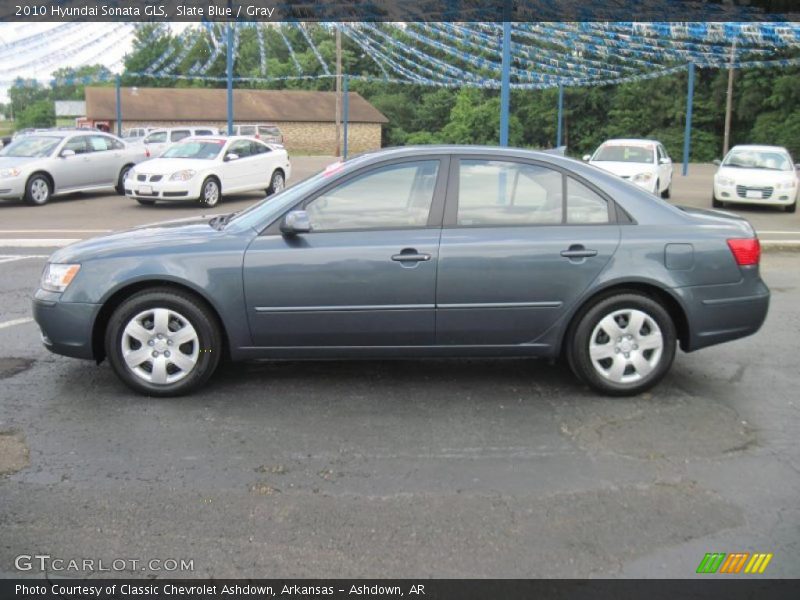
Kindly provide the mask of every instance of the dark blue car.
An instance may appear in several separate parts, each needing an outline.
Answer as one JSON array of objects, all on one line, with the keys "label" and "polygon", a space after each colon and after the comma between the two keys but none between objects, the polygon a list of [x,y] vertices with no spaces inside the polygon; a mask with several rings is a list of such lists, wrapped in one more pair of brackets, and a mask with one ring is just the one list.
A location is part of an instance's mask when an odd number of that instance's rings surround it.
[{"label": "dark blue car", "polygon": [[670,367],[678,344],[686,352],[756,333],[766,317],[770,294],[759,275],[760,245],[749,222],[724,212],[679,209],[596,167],[551,154],[485,147],[432,146],[386,150],[333,165],[323,172],[242,212],[141,227],[73,244],[52,254],[33,302],[45,345],[58,354],[101,361],[107,357],[117,375],[136,391],[155,396],[173,396],[194,390],[210,377],[221,360],[432,357],[565,357],[575,374],[598,391],[617,395],[638,393],[657,383]]}]

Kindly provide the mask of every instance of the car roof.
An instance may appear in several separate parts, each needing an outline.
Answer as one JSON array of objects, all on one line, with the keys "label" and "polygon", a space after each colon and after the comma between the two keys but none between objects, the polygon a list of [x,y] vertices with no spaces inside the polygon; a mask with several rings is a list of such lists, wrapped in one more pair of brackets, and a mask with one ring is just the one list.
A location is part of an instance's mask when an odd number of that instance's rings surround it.
[{"label": "car roof", "polygon": [[763,151],[780,151],[784,152],[788,154],[788,151],[785,147],[769,145],[745,144],[735,146],[730,150],[740,150]]},{"label": "car roof", "polygon": [[627,143],[634,144],[660,144],[659,140],[640,138],[615,138],[603,141],[601,145],[610,143],[621,144]]}]

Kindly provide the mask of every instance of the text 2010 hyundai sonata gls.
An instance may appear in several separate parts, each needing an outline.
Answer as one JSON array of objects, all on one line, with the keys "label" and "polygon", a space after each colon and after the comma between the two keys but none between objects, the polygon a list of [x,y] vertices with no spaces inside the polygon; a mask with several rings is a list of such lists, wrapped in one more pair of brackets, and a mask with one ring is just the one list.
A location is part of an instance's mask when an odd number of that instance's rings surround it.
[{"label": "text 2010 hyundai sonata gls", "polygon": [[611,394],[636,394],[659,381],[671,365],[678,343],[685,352],[752,334],[760,328],[768,310],[769,292],[759,275],[760,245],[749,222],[723,212],[679,210],[629,183],[593,167],[555,155],[512,149],[434,146],[386,150],[341,163],[238,214],[200,218],[143,227],[74,244],[52,254],[34,300],[34,314],[48,349],[61,354],[100,361],[106,356],[121,379],[137,391],[162,397],[185,393],[200,386],[212,375],[220,360],[468,356],[565,356],[575,373],[595,389]]}]

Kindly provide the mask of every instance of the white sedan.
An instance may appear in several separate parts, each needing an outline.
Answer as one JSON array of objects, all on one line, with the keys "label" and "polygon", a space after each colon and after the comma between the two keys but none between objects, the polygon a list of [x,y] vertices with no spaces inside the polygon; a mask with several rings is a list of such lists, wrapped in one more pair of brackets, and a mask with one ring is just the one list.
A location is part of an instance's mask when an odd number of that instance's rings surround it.
[{"label": "white sedan", "polygon": [[202,206],[211,207],[218,203],[223,194],[232,194],[264,189],[268,195],[283,190],[292,171],[287,151],[281,146],[267,144],[251,137],[202,136],[187,139],[168,148],[160,157],[143,162],[130,172],[125,182],[125,195],[144,205],[153,205],[157,200],[172,201],[198,201]]},{"label": "white sedan", "polygon": [[659,141],[642,139],[612,139],[606,141],[597,148],[593,155],[585,155],[583,159],[593,165],[610,172],[664,198],[670,198],[673,169],[672,161],[663,145]]},{"label": "white sedan", "polygon": [[713,206],[720,208],[729,203],[743,203],[784,207],[787,212],[794,213],[796,209],[800,183],[797,170],[788,151],[784,147],[757,145],[738,145],[731,149],[722,162],[714,161],[719,167],[715,175],[712,202]]}]

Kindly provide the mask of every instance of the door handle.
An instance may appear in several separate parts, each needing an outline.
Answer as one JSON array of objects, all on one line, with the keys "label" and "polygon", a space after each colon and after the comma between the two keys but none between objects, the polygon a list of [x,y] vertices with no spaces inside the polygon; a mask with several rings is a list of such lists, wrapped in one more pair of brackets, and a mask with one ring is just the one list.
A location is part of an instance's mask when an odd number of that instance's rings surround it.
[{"label": "door handle", "polygon": [[582,244],[573,244],[566,250],[561,251],[560,256],[571,259],[592,257],[597,255],[597,250],[587,249]]},{"label": "door handle", "polygon": [[394,261],[403,262],[423,262],[431,260],[431,254],[422,253],[418,253],[416,249],[410,248],[405,248],[398,254],[394,255],[390,258]]}]

